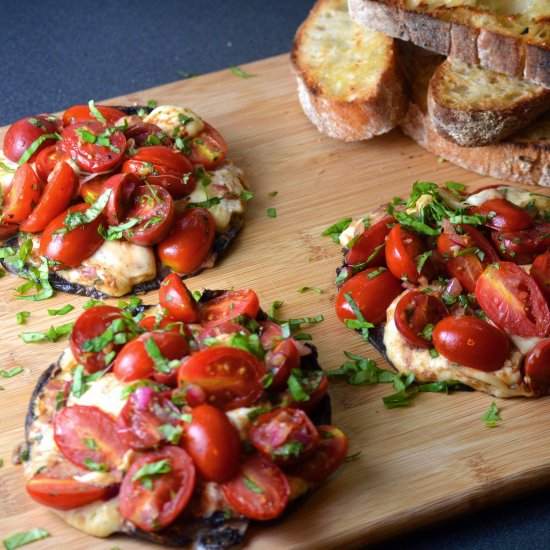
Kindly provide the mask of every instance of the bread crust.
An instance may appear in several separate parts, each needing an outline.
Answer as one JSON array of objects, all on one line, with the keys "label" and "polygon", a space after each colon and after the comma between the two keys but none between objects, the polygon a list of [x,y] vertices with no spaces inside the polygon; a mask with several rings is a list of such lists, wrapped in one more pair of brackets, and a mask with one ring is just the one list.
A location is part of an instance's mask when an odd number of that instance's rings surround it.
[{"label": "bread crust", "polygon": [[[416,9],[406,9],[402,0],[348,0],[351,18],[361,24],[397,38],[409,41],[438,53],[469,63],[478,62],[482,67],[520,78],[524,78],[550,88],[550,41],[545,37],[548,24],[547,19],[532,20],[534,28],[543,25],[544,31],[531,30],[529,25],[522,31],[518,22],[511,16],[503,16],[491,21],[491,25],[482,22],[488,11],[470,6],[463,6],[430,8],[424,5],[417,6]],[[391,20],[381,24],[381,14]],[[470,34],[465,31],[465,27],[471,30]]]},{"label": "bread crust", "polygon": [[[318,0],[308,17],[297,31],[291,51],[291,63],[297,82],[299,101],[306,115],[319,130],[331,137],[348,142],[353,141],[365,140],[394,129],[407,110],[408,102],[405,83],[399,63],[396,45],[380,35],[381,46],[388,49],[384,62],[384,66],[374,82],[360,90],[354,90],[354,94],[349,99],[338,97],[326,90],[306,62],[304,52],[306,48],[306,35],[310,25],[314,25],[318,14],[329,6],[333,0]],[[354,25],[350,20],[350,27]]]}]

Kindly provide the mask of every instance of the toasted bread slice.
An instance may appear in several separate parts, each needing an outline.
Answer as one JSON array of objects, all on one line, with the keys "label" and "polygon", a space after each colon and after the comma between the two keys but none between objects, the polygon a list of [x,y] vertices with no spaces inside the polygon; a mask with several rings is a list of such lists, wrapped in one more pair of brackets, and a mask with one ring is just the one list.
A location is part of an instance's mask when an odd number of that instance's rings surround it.
[{"label": "toasted bread slice", "polygon": [[389,131],[396,126],[406,110],[408,101],[404,90],[405,84],[398,64],[396,47],[393,39],[355,24],[349,17],[346,0],[318,0],[308,17],[298,30],[291,50],[291,61],[297,79],[299,100],[305,113],[320,131],[332,137],[346,141],[364,140]]},{"label": "toasted bread slice", "polygon": [[495,143],[527,126],[550,107],[550,90],[534,83],[461,62],[447,60],[438,67],[431,79],[428,90],[427,103],[430,120],[439,134],[449,141],[465,147],[477,147]]},{"label": "toasted bread slice", "polygon": [[437,53],[472,64],[520,78],[531,80],[550,89],[550,12],[548,0],[349,0],[350,15],[357,22],[388,35],[405,40]]},{"label": "toasted bread slice", "polygon": [[402,131],[424,148],[441,157],[462,167],[483,175],[519,183],[546,186],[550,186],[550,112],[541,115],[535,123],[499,143],[482,147],[462,147],[442,137],[432,124],[428,113],[427,96],[429,83],[438,66],[443,62],[443,57],[436,55],[413,55],[407,72],[412,90],[408,112],[400,124]]}]

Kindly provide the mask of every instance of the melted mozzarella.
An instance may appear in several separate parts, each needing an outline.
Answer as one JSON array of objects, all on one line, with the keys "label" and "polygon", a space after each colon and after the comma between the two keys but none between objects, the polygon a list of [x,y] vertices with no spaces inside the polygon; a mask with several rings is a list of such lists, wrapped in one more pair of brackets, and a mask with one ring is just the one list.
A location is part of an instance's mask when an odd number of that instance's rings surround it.
[{"label": "melted mozzarella", "polygon": [[106,537],[116,532],[121,530],[124,519],[119,511],[119,498],[118,496],[104,502],[97,502],[75,509],[67,511],[53,510],[70,525],[93,536],[100,537]]},{"label": "melted mozzarella", "polygon": [[5,193],[12,181],[14,174],[11,170],[17,170],[18,165],[5,157],[2,151],[0,151],[0,163],[8,168],[8,170],[2,166],[0,166],[0,189],[2,193]]},{"label": "melted mozzarella", "polygon": [[510,338],[514,344],[519,350],[523,355],[527,355],[536,345],[545,338],[531,337],[533,338],[525,338],[520,336],[514,335],[510,335]]},{"label": "melted mozzarella", "polygon": [[463,366],[452,362],[440,355],[434,358],[430,354],[428,349],[424,349],[409,345],[398,330],[394,321],[395,307],[401,296],[400,294],[387,310],[387,320],[384,332],[384,341],[389,359],[398,371],[406,373],[413,372],[416,380],[420,382],[443,381],[456,381],[501,398],[533,395],[524,382],[521,370],[522,354],[518,349],[512,348],[508,358],[501,369],[490,372],[486,372]]},{"label": "melted mozzarella", "polygon": [[71,394],[67,401],[67,405],[73,405],[96,406],[115,417],[117,417],[125,404],[127,400],[121,399],[121,392],[128,385],[119,381],[113,373],[106,373],[92,384],[89,384],[88,389],[79,398]]},{"label": "melted mozzarella", "polygon": [[195,137],[203,131],[204,127],[204,122],[199,116],[190,109],[178,106],[163,105],[157,107],[150,113],[143,118],[144,122],[152,123],[158,126],[171,138],[178,137]]},{"label": "melted mozzarella", "polygon": [[340,232],[339,241],[340,244],[343,248],[347,248],[349,243],[357,236],[361,235],[365,230],[365,226],[364,221],[361,219],[352,221],[348,227],[341,233]]},{"label": "melted mozzarella", "polygon": [[60,271],[60,275],[71,282],[95,287],[102,292],[111,296],[121,296],[128,293],[136,284],[153,279],[156,275],[156,265],[155,256],[152,248],[133,244],[123,240],[105,241],[101,247],[91,256],[85,260],[76,268]]},{"label": "melted mozzarella", "polygon": [[486,202],[493,199],[499,198],[503,198],[503,193],[499,190],[495,188],[489,188],[473,194],[468,197],[465,201],[466,204],[473,206],[480,206]]}]

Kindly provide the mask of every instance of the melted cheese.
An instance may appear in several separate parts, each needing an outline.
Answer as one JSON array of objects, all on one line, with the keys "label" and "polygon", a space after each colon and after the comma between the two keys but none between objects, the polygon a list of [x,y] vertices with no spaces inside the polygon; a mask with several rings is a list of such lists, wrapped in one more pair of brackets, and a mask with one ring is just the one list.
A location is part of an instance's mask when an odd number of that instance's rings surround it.
[{"label": "melted cheese", "polygon": [[121,392],[128,385],[119,381],[113,373],[107,373],[93,383],[89,385],[88,389],[78,398],[71,394],[67,401],[67,405],[96,406],[115,417],[117,417],[125,404],[127,400],[121,399]]},{"label": "melted cheese", "polygon": [[15,172],[10,171],[9,169],[14,170],[18,169],[18,164],[11,161],[5,157],[2,151],[0,151],[0,163],[4,165],[8,168],[8,171],[2,166],[0,166],[0,189],[3,195],[11,183]]},{"label": "melted cheese", "polygon": [[152,123],[158,126],[171,138],[178,137],[195,137],[203,131],[204,127],[204,122],[199,116],[190,109],[178,106],[163,105],[157,107],[150,113],[143,118],[144,122]]},{"label": "melted cheese", "polygon": [[443,381],[456,381],[501,398],[520,396],[532,396],[533,394],[524,382],[521,369],[523,355],[518,349],[512,348],[508,358],[501,369],[490,372],[486,372],[463,366],[452,362],[440,355],[435,358],[431,357],[428,349],[418,348],[407,343],[397,328],[394,319],[395,307],[402,295],[399,295],[387,310],[387,320],[384,332],[384,341],[389,359],[398,371],[406,373],[413,372],[416,380],[420,382]]},{"label": "melted cheese", "polygon": [[121,530],[124,520],[119,511],[119,498],[118,496],[104,502],[96,502],[80,508],[67,511],[53,510],[70,525],[93,536],[100,537],[106,537]]},{"label": "melted cheese", "polygon": [[495,188],[489,188],[473,194],[468,197],[464,202],[469,205],[474,206],[480,206],[486,202],[490,200],[499,198],[503,198],[503,193],[499,190]]},{"label": "melted cheese", "polygon": [[139,246],[123,240],[114,241],[105,241],[101,247],[91,256],[85,260],[76,268],[60,271],[60,275],[70,282],[89,286],[93,286],[102,292],[111,296],[121,296],[128,293],[136,284],[153,279],[156,275],[156,261],[152,247]]}]

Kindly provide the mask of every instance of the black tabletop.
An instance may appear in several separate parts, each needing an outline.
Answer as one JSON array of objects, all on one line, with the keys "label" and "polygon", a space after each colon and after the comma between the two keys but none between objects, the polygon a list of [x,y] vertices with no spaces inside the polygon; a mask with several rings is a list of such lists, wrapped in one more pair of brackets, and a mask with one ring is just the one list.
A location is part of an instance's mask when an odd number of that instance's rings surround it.
[{"label": "black tabletop", "polygon": [[[287,52],[297,26],[305,18],[314,0],[154,0],[82,1],[19,2],[0,0],[2,23],[0,34],[0,125],[5,125],[25,116],[62,110],[72,104],[107,98],[175,81],[187,73],[201,74]],[[528,548],[532,550],[550,548],[549,522],[550,503],[545,490],[494,507],[483,508],[443,524],[437,524],[384,544],[382,548],[402,548],[430,550]],[[407,494],[407,480],[403,480],[403,492]]]}]

